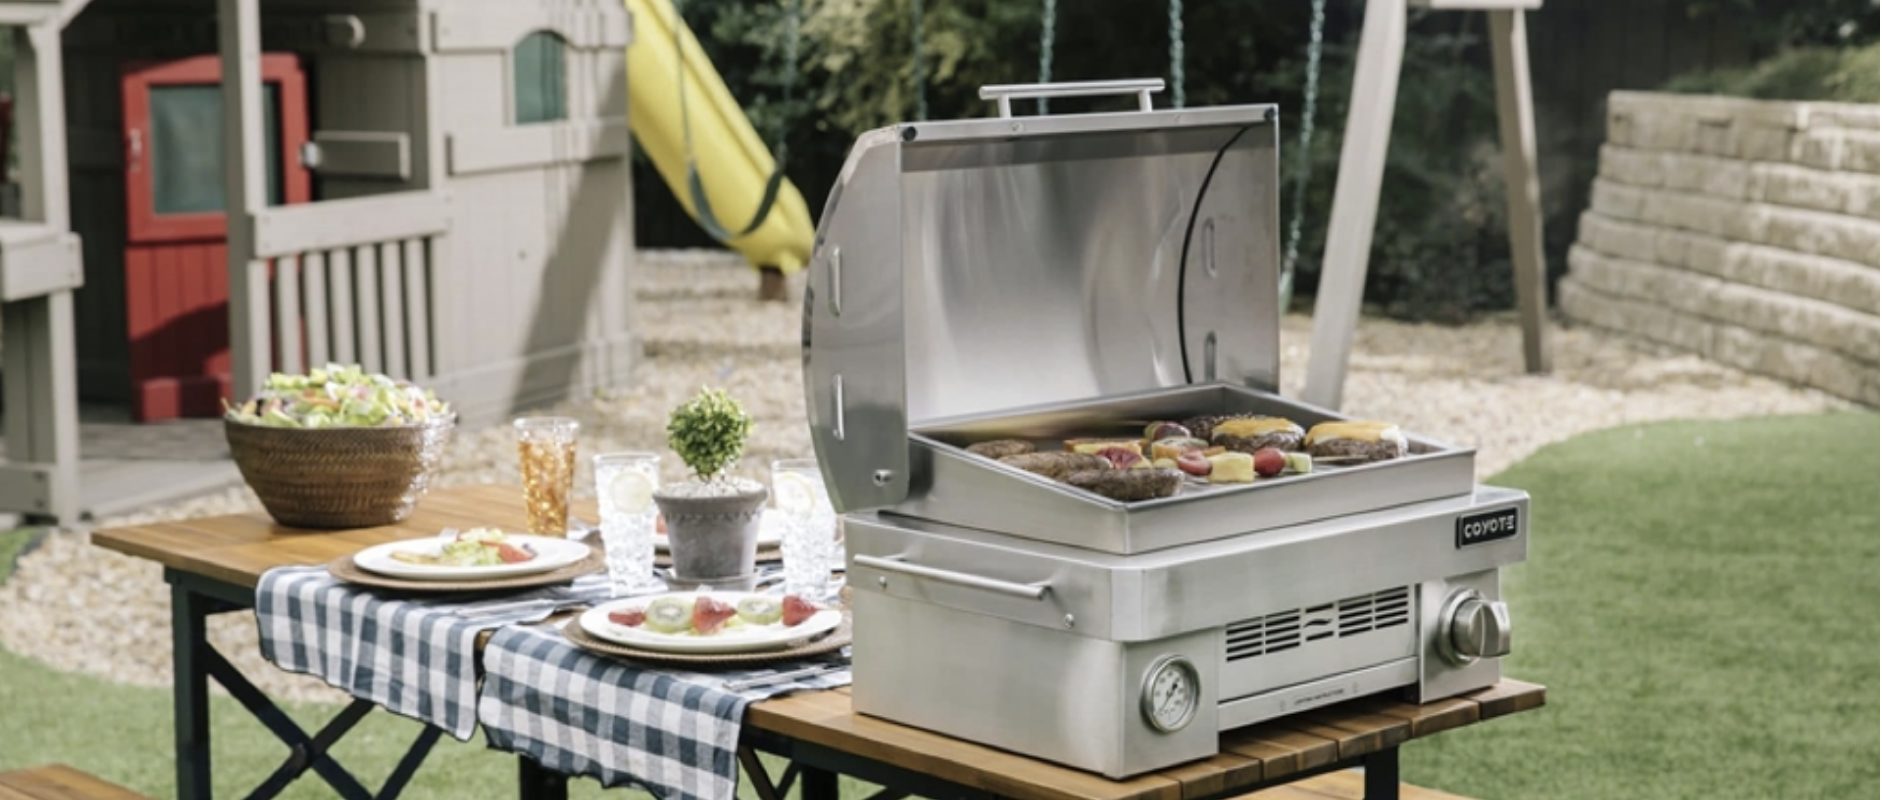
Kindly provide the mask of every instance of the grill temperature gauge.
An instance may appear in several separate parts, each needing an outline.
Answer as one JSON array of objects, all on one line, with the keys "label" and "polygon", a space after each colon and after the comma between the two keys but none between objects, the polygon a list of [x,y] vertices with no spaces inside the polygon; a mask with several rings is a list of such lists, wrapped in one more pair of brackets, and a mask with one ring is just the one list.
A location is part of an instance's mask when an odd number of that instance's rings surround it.
[{"label": "grill temperature gauge", "polygon": [[1192,663],[1180,655],[1166,655],[1154,662],[1146,671],[1141,694],[1141,709],[1148,723],[1159,732],[1169,733],[1182,729],[1194,718],[1201,694],[1198,675]]}]

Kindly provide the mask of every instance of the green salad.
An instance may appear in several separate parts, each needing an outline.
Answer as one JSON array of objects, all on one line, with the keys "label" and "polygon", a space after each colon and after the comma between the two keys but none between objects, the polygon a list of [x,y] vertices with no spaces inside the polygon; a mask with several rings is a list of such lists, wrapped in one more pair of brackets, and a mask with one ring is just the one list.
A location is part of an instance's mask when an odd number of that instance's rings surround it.
[{"label": "green salad", "polygon": [[537,553],[526,545],[512,545],[503,532],[497,529],[479,527],[460,532],[435,553],[403,550],[392,550],[389,555],[396,561],[433,566],[460,567],[486,567],[525,562],[535,558]]},{"label": "green salad", "polygon": [[329,364],[324,368],[316,368],[304,375],[272,373],[254,398],[226,409],[227,419],[249,424],[276,427],[313,428],[404,426],[429,422],[451,414],[448,404],[437,399],[434,393],[409,382],[376,373],[367,373],[356,365]]}]

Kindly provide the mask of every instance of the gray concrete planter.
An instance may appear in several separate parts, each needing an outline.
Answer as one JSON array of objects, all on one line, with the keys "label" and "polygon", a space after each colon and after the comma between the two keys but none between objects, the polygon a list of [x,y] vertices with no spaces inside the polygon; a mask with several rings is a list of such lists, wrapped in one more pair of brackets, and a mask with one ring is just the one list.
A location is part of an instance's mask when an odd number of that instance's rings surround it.
[{"label": "gray concrete planter", "polygon": [[751,590],[756,584],[755,560],[763,510],[770,493],[762,484],[741,477],[709,482],[690,481],[663,486],[653,497],[665,519],[673,567],[668,582],[676,590],[690,590],[703,585],[714,589]]}]

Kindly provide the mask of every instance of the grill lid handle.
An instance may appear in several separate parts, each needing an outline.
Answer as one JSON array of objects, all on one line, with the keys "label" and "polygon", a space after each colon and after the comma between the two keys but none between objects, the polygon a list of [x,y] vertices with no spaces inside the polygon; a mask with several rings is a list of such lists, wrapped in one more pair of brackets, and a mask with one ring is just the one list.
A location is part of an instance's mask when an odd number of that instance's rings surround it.
[{"label": "grill lid handle", "polygon": [[1051,590],[1050,583],[1046,581],[1029,584],[1023,584],[966,573],[913,564],[906,561],[904,556],[880,557],[857,553],[852,559],[855,563],[884,571],[925,578],[967,587],[1034,600],[1043,600]]},{"label": "grill lid handle", "polygon": [[1011,100],[1016,99],[1031,99],[1081,96],[1138,95],[1140,111],[1153,111],[1150,93],[1164,91],[1165,83],[1162,78],[1121,80],[995,85],[980,87],[979,94],[980,99],[996,101],[1001,118],[1012,117]]}]

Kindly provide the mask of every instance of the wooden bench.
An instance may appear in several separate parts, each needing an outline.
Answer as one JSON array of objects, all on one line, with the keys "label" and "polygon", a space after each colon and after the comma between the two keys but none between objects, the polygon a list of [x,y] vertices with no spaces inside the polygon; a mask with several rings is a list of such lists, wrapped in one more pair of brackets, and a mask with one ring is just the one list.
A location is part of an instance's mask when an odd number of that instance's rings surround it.
[{"label": "wooden bench", "polygon": [[[1243,796],[1236,800],[1357,800],[1364,797],[1363,775],[1355,770],[1339,770],[1292,783],[1274,787]],[[1401,783],[1399,791],[1400,800],[1469,800],[1457,795]]]},{"label": "wooden bench", "polygon": [[63,764],[53,764],[0,773],[0,800],[152,800],[145,796]]}]

